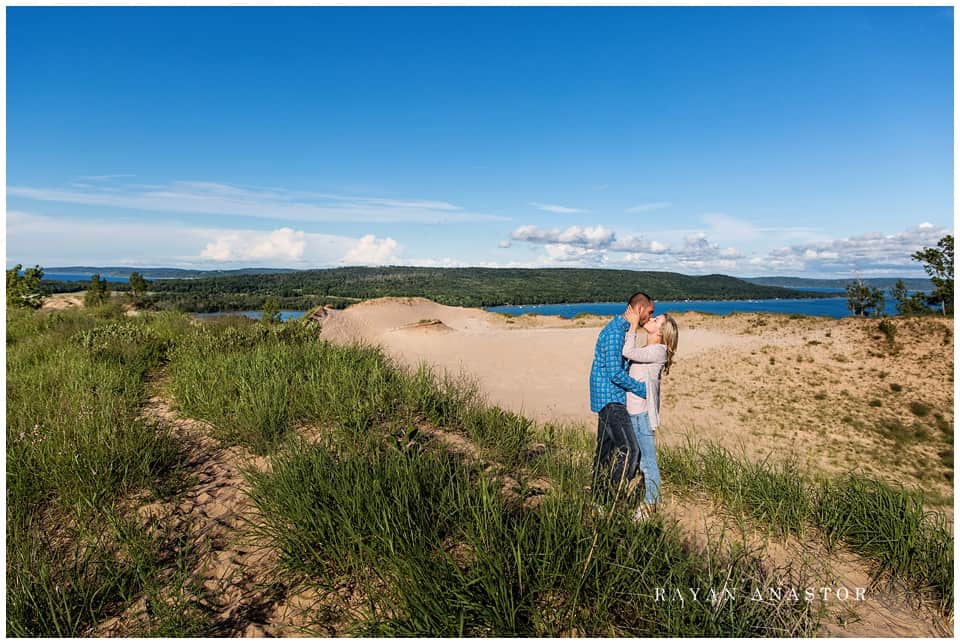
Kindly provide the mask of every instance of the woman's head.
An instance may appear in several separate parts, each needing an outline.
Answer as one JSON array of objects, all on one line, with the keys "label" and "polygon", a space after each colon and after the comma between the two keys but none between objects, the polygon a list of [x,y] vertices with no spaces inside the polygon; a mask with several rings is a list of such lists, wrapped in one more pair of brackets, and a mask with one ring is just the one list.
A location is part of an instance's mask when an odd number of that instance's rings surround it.
[{"label": "woman's head", "polygon": [[664,369],[664,374],[668,373],[676,351],[678,343],[678,326],[675,320],[669,314],[662,314],[652,318],[644,325],[644,329],[650,334],[656,336],[655,341],[665,345],[667,349],[667,359]]}]

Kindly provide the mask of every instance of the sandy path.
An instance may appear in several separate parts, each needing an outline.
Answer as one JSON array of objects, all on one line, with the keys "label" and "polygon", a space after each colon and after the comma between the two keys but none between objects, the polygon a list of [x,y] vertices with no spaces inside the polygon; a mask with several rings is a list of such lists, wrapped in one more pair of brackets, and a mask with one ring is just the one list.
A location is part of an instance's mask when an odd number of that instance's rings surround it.
[{"label": "sandy path", "polygon": [[[224,447],[210,435],[210,426],[202,421],[180,417],[160,390],[163,382],[154,382],[150,384],[157,392],[143,409],[144,416],[172,428],[189,452],[185,477],[193,484],[174,502],[155,502],[138,508],[137,512],[148,526],[166,533],[189,535],[196,562],[190,576],[201,584],[202,590],[200,597],[191,597],[209,616],[211,630],[209,637],[279,637],[304,635],[322,598],[316,591],[296,589],[277,572],[278,552],[257,542],[248,527],[260,516],[248,499],[249,486],[239,471],[244,467],[269,468],[269,459],[255,456],[242,447]],[[104,621],[93,631],[97,637],[140,636],[147,621],[147,607],[142,599],[121,615]]]}]

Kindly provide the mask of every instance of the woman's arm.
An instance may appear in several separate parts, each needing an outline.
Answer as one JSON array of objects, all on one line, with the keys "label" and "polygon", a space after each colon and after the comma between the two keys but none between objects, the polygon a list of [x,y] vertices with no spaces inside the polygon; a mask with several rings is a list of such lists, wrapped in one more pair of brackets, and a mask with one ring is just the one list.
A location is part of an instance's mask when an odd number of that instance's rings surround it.
[{"label": "woman's arm", "polygon": [[649,344],[641,347],[637,347],[634,335],[628,333],[625,337],[622,353],[623,356],[632,361],[640,363],[651,363],[666,362],[666,346],[662,344]]}]

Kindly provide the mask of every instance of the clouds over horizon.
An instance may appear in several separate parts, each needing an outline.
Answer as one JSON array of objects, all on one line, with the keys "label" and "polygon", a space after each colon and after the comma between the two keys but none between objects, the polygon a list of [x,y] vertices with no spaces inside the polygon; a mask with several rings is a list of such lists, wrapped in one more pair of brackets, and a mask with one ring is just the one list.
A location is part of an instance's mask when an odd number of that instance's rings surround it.
[{"label": "clouds over horizon", "polygon": [[[924,223],[896,234],[870,233],[838,239],[826,239],[806,228],[763,228],[719,213],[702,217],[712,233],[701,231],[684,234],[677,244],[627,233],[623,235],[603,226],[587,227],[575,225],[564,229],[547,229],[530,225],[518,227],[510,234],[510,242],[524,242],[545,252],[532,265],[569,265],[673,271],[710,272],[728,272],[746,276],[765,274],[806,275],[825,277],[833,275],[920,275],[923,267],[911,258],[911,254],[924,247],[932,247],[951,230]],[[732,246],[714,243],[713,233],[721,229],[727,239],[741,237],[747,242],[798,237],[818,237],[813,241],[785,246],[767,245],[751,252]],[[685,231],[660,231],[651,234],[677,235]]]},{"label": "clouds over horizon", "polygon": [[[362,228],[350,236],[308,232],[294,226],[281,226],[258,230],[240,227],[221,228],[110,218],[96,220],[11,210],[7,214],[7,264],[76,265],[103,265],[164,266],[205,269],[263,266],[305,269],[343,265],[399,265],[453,267],[539,267],[564,266],[620,268],[701,274],[716,272],[742,276],[787,275],[816,277],[885,276],[923,276],[922,264],[911,259],[911,254],[924,247],[931,247],[952,230],[926,223],[892,234],[874,232],[833,239],[816,238],[785,245],[791,235],[759,234],[754,237],[767,245],[740,247],[717,242],[710,227],[697,231],[622,232],[603,225],[550,228],[531,225],[517,227],[501,242],[491,241],[489,251],[477,246],[478,256],[432,256],[424,252],[410,256],[405,250],[403,232],[375,235]],[[718,222],[729,229],[729,219]]]},{"label": "clouds over horizon", "polygon": [[[7,214],[7,264],[16,263],[51,265],[76,264],[100,265],[117,263],[196,268],[213,268],[257,265],[274,267],[303,268],[349,264],[376,265],[402,261],[397,255],[401,248],[395,240],[367,235],[358,238],[346,236],[310,233],[285,226],[274,230],[222,229],[199,227],[172,227],[168,225],[124,220],[82,220],[10,210]],[[125,256],[117,256],[117,248],[123,248]]]},{"label": "clouds over horizon", "polygon": [[434,200],[352,196],[274,188],[252,188],[205,181],[175,181],[162,185],[119,183],[111,179],[128,175],[104,175],[97,177],[88,177],[93,183],[74,183],[66,188],[41,188],[22,186],[7,186],[7,196],[38,201],[100,206],[156,212],[211,214],[313,222],[422,223],[436,224],[465,222],[506,221],[510,218],[497,215],[470,212],[455,204]]},{"label": "clouds over horizon", "polygon": [[764,257],[758,257],[750,260],[750,265],[770,271],[799,271],[815,273],[858,273],[864,276],[879,276],[921,271],[922,265],[911,258],[912,254],[924,247],[934,247],[943,236],[953,234],[951,230],[925,222],[895,234],[885,234],[874,232],[839,239],[780,247],[774,250]]}]

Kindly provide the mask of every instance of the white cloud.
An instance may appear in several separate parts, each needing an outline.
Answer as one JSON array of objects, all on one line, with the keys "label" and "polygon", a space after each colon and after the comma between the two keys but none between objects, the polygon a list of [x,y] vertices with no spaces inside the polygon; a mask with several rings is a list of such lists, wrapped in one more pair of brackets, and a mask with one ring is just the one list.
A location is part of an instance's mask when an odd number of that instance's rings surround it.
[{"label": "white cloud", "polygon": [[593,227],[571,226],[564,230],[556,229],[542,229],[536,226],[530,225],[518,228],[511,233],[511,240],[543,244],[554,243],[559,243],[594,248],[605,248],[614,242],[615,236],[613,231],[602,226]]},{"label": "white cloud", "polygon": [[540,203],[538,202],[531,202],[528,204],[541,210],[559,214],[573,214],[585,212],[583,209],[574,208],[557,205]]},{"label": "white cloud", "polygon": [[610,250],[615,251],[637,253],[648,253],[659,254],[668,251],[670,247],[668,243],[661,242],[654,240],[647,240],[642,237],[638,237],[631,235],[623,235],[610,245]]},{"label": "white cloud", "polygon": [[374,197],[361,197],[322,193],[292,191],[280,188],[249,188],[202,181],[177,181],[164,185],[127,184],[123,185],[74,185],[72,189],[60,189],[8,186],[8,196],[31,200],[91,205],[149,211],[215,214],[317,222],[372,222],[441,223],[509,220],[505,217],[464,211],[461,207],[442,201],[415,199],[411,200]]},{"label": "white cloud", "polygon": [[201,257],[218,261],[240,261],[259,260],[296,261],[303,257],[306,241],[306,234],[302,231],[296,231],[285,227],[267,233],[256,231],[232,232],[219,236],[216,240],[209,242],[200,254]]},{"label": "white cloud", "polygon": [[649,212],[670,207],[673,204],[669,202],[654,202],[652,203],[646,203],[637,205],[626,209],[625,212],[630,213],[640,213]]},{"label": "white cloud", "polygon": [[546,253],[545,262],[589,264],[600,264],[604,262],[604,256],[603,251],[597,249],[561,243],[562,244],[548,244],[543,247]]},{"label": "white cloud", "polygon": [[823,275],[834,274],[889,275],[920,276],[923,266],[911,258],[912,254],[924,247],[935,247],[938,240],[952,231],[925,222],[896,234],[886,234],[874,232],[838,239],[781,247],[763,256],[752,259],[750,264],[773,272],[790,272]]},{"label": "white cloud", "polygon": [[305,232],[286,227],[270,231],[231,228],[225,229],[120,220],[81,220],[69,217],[44,215],[11,210],[7,215],[7,262],[47,266],[78,265],[103,265],[166,266],[186,268],[222,268],[246,266],[266,266],[292,268],[307,268],[338,265],[348,258],[355,264],[402,263],[397,256],[400,247],[394,239],[376,239],[371,234],[361,238]]},{"label": "white cloud", "polygon": [[396,264],[400,261],[397,255],[399,248],[398,244],[393,238],[378,239],[373,235],[368,234],[361,238],[358,242],[343,258],[341,263],[349,265],[373,265]]},{"label": "white cloud", "polygon": [[509,240],[503,240],[499,242],[498,243],[498,248],[509,248],[513,245],[512,244]]}]

